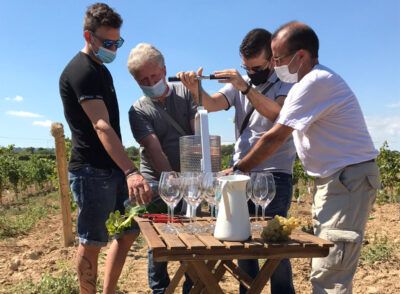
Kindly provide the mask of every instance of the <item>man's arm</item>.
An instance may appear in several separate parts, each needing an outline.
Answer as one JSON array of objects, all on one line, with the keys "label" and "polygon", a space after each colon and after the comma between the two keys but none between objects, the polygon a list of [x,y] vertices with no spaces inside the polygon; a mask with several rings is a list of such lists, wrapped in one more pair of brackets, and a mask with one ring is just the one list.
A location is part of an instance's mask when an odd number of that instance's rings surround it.
[{"label": "man's arm", "polygon": [[[265,96],[252,87],[251,87],[246,95],[249,100],[253,106],[260,114],[264,116],[272,122],[274,122],[278,116],[281,109],[282,104],[275,102],[274,99],[265,99]],[[218,71],[214,72],[216,77],[228,77],[228,79],[220,80],[221,83],[231,83],[238,91],[245,92],[249,85],[243,78],[237,70],[233,69],[227,69],[229,70]]]},{"label": "man's arm", "polygon": [[[214,112],[227,109],[230,105],[224,95],[220,93],[216,93],[210,96],[209,94],[202,89],[202,103],[205,109],[209,112]],[[198,82],[196,78],[197,75],[202,75],[203,68],[199,68],[196,74],[194,71],[188,72],[180,72],[176,75],[181,79],[181,81],[184,85],[191,93],[194,99],[197,104],[199,103]]]},{"label": "man's arm", "polygon": [[160,173],[163,171],[172,171],[172,168],[167,157],[163,151],[161,145],[157,136],[153,133],[152,133],[140,140],[139,144],[144,147],[146,151],[146,155],[150,161],[151,165],[153,169]]},{"label": "man's arm", "polygon": [[[123,147],[122,143],[115,131],[110,125],[108,112],[103,100],[95,99],[97,100],[85,100],[81,102],[81,106],[90,120],[103,146],[112,159],[120,168],[125,173],[136,168],[133,163],[129,158]],[[130,196],[135,196],[136,199],[140,204],[147,203],[151,200],[151,193],[148,184],[140,174],[135,174],[127,177],[127,182]]]},{"label": "man's arm", "polygon": [[265,133],[251,149],[244,158],[239,161],[236,165],[239,170],[245,172],[249,172],[253,168],[257,166],[261,162],[262,162],[272,155],[280,146],[284,144],[287,139],[291,134],[293,130],[292,128],[281,124],[275,124],[270,130]]}]

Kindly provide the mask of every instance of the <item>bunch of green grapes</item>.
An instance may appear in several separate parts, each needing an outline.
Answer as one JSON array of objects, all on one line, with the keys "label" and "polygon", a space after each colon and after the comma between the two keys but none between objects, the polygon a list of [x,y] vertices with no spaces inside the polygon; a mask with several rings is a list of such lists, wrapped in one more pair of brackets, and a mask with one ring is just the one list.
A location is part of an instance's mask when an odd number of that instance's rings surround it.
[{"label": "bunch of green grapes", "polygon": [[272,220],[268,221],[267,226],[264,227],[261,236],[265,241],[287,241],[293,229],[299,226],[299,222],[296,218],[292,217],[288,219],[281,216],[276,215]]}]

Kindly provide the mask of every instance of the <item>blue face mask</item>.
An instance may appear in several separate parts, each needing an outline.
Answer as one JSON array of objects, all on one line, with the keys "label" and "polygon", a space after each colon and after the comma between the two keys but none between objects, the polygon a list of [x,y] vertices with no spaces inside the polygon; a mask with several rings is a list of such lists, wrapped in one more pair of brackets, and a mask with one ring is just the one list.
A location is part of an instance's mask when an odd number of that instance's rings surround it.
[{"label": "blue face mask", "polygon": [[104,63],[110,63],[115,59],[116,55],[116,51],[114,51],[107,49],[103,47],[99,47],[98,52],[96,53],[94,53],[96,57],[97,58]]},{"label": "blue face mask", "polygon": [[161,78],[159,82],[158,82],[152,86],[145,86],[139,85],[143,92],[145,96],[147,96],[151,98],[157,98],[163,95],[165,92],[167,88],[167,86],[165,83],[163,78]]}]

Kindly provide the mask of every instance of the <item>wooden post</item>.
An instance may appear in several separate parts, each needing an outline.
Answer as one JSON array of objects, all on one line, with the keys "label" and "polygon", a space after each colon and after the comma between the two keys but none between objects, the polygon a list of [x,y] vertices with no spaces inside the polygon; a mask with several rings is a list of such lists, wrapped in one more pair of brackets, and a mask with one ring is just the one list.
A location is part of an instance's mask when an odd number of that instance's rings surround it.
[{"label": "wooden post", "polygon": [[59,188],[61,204],[62,218],[63,225],[64,243],[65,247],[71,246],[74,242],[74,237],[72,231],[72,225],[71,212],[68,180],[67,165],[64,131],[62,123],[53,123],[51,126],[51,134],[55,139],[55,143],[57,166],[58,175],[59,183]]}]

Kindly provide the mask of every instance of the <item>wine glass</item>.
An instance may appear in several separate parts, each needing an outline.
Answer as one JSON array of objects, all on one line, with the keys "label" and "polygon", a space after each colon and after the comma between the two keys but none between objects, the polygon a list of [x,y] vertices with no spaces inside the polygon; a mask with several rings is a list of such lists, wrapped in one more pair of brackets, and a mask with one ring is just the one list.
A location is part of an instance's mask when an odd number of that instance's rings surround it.
[{"label": "wine glass", "polygon": [[258,220],[258,211],[260,203],[258,196],[257,198],[258,187],[256,187],[257,178],[258,174],[257,172],[253,172],[251,173],[250,174],[250,179],[247,183],[246,188],[246,197],[248,197],[248,199],[251,199],[255,206],[255,221],[251,225],[251,229],[254,230],[260,230],[262,227],[260,223],[259,225],[256,221]]},{"label": "wine glass", "polygon": [[265,216],[265,210],[270,203],[271,203],[274,198],[276,194],[276,187],[273,174],[268,172],[263,174],[266,179],[267,189],[267,193],[266,198],[264,202],[262,207],[263,209],[263,220]]},{"label": "wine glass", "polygon": [[[183,197],[187,203],[190,208],[190,224],[184,228],[191,233],[196,233],[201,231],[196,224],[196,211],[198,207],[202,201],[202,197],[201,184],[202,174],[199,172],[185,172],[181,174],[182,178],[182,193]],[[193,217],[194,221],[195,224],[193,224]]]},{"label": "wine glass", "polygon": [[[218,196],[219,196],[220,199],[220,190],[217,194],[220,184],[218,180],[219,177],[222,176],[222,173],[208,172],[203,174],[202,181],[201,186],[202,184],[202,191],[205,199],[208,203],[210,207],[211,213],[211,217],[215,219],[215,208],[216,206],[219,202]],[[215,227],[215,223],[210,223],[205,229],[206,232],[213,232]]]},{"label": "wine glass", "polygon": [[164,232],[172,234],[176,234],[177,232],[176,228],[172,225],[171,220],[173,221],[174,215],[174,208],[182,198],[181,187],[181,179],[179,173],[172,171],[162,172],[161,175],[159,185],[159,195],[167,205],[168,209],[168,220],[167,225],[162,228]]}]

